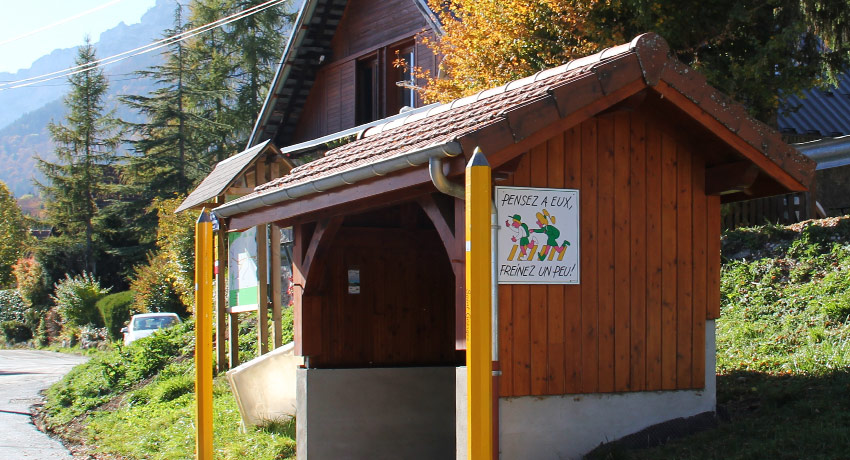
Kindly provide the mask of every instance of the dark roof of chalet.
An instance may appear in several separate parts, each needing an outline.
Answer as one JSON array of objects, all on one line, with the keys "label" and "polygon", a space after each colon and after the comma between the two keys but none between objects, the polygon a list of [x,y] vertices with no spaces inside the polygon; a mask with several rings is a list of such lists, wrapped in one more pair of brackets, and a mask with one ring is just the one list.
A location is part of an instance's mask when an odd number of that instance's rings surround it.
[{"label": "dark roof of chalet", "polygon": [[620,90],[632,95],[646,87],[653,87],[669,101],[680,106],[688,101],[696,105],[700,124],[712,124],[734,134],[734,148],[751,160],[768,160],[762,164],[770,177],[803,190],[814,175],[815,163],[785,143],[777,132],[749,116],[744,108],[707,84],[703,76],[671,56],[666,42],[657,34],[643,34],[632,41],[504,85],[421,112],[367,129],[360,139],[328,151],[324,157],[295,168],[287,175],[256,188],[255,192],[228,203],[224,206],[254,200],[262,201],[263,195],[296,186],[430,146],[458,141],[462,146],[466,141],[489,143],[490,151],[496,151],[525,138],[553,122],[575,114],[587,117],[607,108],[593,103]]},{"label": "dark roof of chalet", "polygon": [[788,105],[790,109],[798,109],[782,112],[778,117],[778,125],[780,132],[788,134],[815,135],[823,138],[843,136],[850,134],[850,75],[844,74],[839,78],[837,86],[824,89],[814,88],[804,91],[801,97],[793,96],[788,98]]},{"label": "dark roof of chalet", "polygon": [[257,157],[266,152],[267,147],[275,148],[269,140],[256,146],[223,160],[216,165],[213,170],[187,197],[174,212],[181,212],[209,202],[223,193],[253,162]]},{"label": "dark roof of chalet", "polygon": [[[299,12],[265,102],[253,129],[246,149],[271,138],[279,147],[290,143],[297,123],[324,57],[328,57],[331,53],[330,45],[347,4],[347,0],[305,0]],[[441,28],[436,18],[427,5],[427,0],[411,0],[432,28],[439,32]]]}]

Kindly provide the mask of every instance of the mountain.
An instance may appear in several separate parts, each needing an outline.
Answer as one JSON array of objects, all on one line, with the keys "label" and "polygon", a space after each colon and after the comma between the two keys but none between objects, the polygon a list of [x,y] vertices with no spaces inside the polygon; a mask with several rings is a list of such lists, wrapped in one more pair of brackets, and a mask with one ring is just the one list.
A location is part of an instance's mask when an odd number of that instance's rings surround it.
[{"label": "mountain", "polygon": [[[61,100],[69,89],[65,79],[58,79],[28,87],[0,91],[0,144],[0,178],[17,197],[36,191],[33,181],[37,174],[34,156],[38,155],[46,159],[53,159],[53,148],[46,127],[49,121],[62,122],[66,111]],[[164,30],[172,27],[175,4],[175,0],[157,0],[156,5],[146,12],[139,23],[131,25],[122,23],[102,33],[95,46],[99,58],[107,57],[146,45],[161,38]],[[155,86],[152,81],[137,77],[133,72],[163,62],[159,50],[120,61],[102,68],[109,79],[110,86],[105,107],[116,109],[116,115],[128,121],[138,121],[138,115],[117,103],[119,96],[134,94],[146,94]],[[71,67],[77,54],[76,48],[56,49],[35,61],[31,67],[14,73],[0,73],[0,81],[18,80],[44,74]]]}]

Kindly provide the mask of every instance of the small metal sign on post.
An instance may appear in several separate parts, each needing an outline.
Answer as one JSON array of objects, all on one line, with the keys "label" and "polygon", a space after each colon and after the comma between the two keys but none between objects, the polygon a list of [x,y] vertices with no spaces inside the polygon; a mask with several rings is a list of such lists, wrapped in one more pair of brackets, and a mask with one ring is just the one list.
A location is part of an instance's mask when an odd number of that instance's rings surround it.
[{"label": "small metal sign on post", "polygon": [[517,187],[495,187],[495,202],[500,228],[498,232],[498,283],[503,284],[580,284],[579,191],[574,189],[560,189]]}]

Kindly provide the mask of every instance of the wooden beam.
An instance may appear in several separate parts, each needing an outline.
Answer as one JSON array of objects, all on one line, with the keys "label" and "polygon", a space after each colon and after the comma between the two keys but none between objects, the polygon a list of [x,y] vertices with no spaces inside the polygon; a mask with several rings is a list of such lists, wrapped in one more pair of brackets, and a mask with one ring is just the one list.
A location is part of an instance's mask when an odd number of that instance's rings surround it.
[{"label": "wooden beam", "polygon": [[795,178],[762,152],[751,145],[685,96],[662,80],[653,89],[659,93],[666,99],[700,123],[715,135],[763,171],[781,185],[786,188],[787,192],[800,191],[806,191],[807,187]]},{"label": "wooden beam", "polygon": [[259,356],[269,352],[268,325],[269,288],[268,281],[268,251],[267,226],[264,224],[257,226],[256,234],[257,254],[257,273],[258,283],[257,302],[258,321],[257,325],[258,331],[258,339],[257,350]]},{"label": "wooden beam", "polygon": [[242,196],[247,195],[254,192],[254,188],[234,186],[226,189],[224,193],[225,195],[234,196]]},{"label": "wooden beam", "polygon": [[272,316],[273,326],[273,346],[275,349],[282,346],[282,316],[281,293],[282,286],[281,277],[281,231],[278,225],[272,224],[270,227],[270,249],[271,255],[270,259],[271,271],[270,281],[271,289]]},{"label": "wooden beam", "polygon": [[[217,239],[217,247],[216,256],[217,260],[216,287],[216,313],[215,317],[216,325],[215,329],[216,347],[216,364],[217,372],[222,372],[228,368],[226,341],[227,321],[227,314],[226,310],[228,301],[227,296],[226,282],[228,249],[228,238],[225,222],[220,221],[216,237]],[[223,196],[219,196],[216,200],[216,204],[221,204],[225,201]]]},{"label": "wooden beam", "polygon": [[[258,303],[258,355],[263,355],[269,351],[268,326],[269,289],[268,280],[268,233],[266,224],[257,225],[256,237],[257,251]],[[267,175],[268,169],[264,161],[259,160],[255,162],[255,185],[261,185],[268,181]]]},{"label": "wooden beam", "polygon": [[454,235],[455,245],[454,249],[450,254],[450,260],[455,276],[455,350],[466,350],[466,288],[465,265],[465,201],[456,197],[454,200],[455,224],[455,230]]},{"label": "wooden beam", "polygon": [[455,250],[455,236],[453,230],[449,226],[444,216],[437,205],[432,195],[425,195],[416,200],[432,222],[439,235],[449,257],[451,259]]},{"label": "wooden beam", "polygon": [[293,329],[295,344],[294,355],[307,357],[318,355],[321,351],[322,346],[321,309],[321,303],[317,296],[305,294],[306,276],[307,272],[304,268],[305,247],[309,246],[311,236],[308,231],[308,225],[301,224],[294,227],[293,268],[293,310],[294,322]]},{"label": "wooden beam", "polygon": [[237,306],[229,307],[226,310],[227,313],[234,315],[241,313],[245,313],[257,311],[258,309],[257,305],[241,305]]},{"label": "wooden beam", "polygon": [[748,161],[742,161],[738,162],[728,163],[705,169],[705,195],[723,195],[738,192],[744,192],[752,187],[759,175],[759,169],[752,163]]},{"label": "wooden beam", "polygon": [[324,279],[322,275],[325,259],[325,255],[336,234],[341,226],[343,219],[340,215],[326,220],[320,221],[317,225],[305,254],[302,265],[305,281],[304,287],[306,292],[312,293],[321,289]]},{"label": "wooden beam", "polygon": [[229,357],[228,362],[229,368],[233,369],[240,364],[239,353],[239,328],[237,314],[231,312],[228,325],[229,327],[228,356]]},{"label": "wooden beam", "polygon": [[[272,206],[262,207],[250,212],[237,215],[230,218],[228,227],[231,231],[250,228],[261,223],[278,222],[283,226],[310,221],[321,215],[316,212],[338,206],[336,211],[327,212],[322,218],[327,218],[334,214],[348,214],[355,212],[351,206],[354,202],[365,202],[364,206],[358,204],[357,212],[372,208],[386,206],[388,199],[395,200],[397,196],[404,196],[404,202],[420,194],[434,192],[427,167],[411,168],[397,174],[378,177],[346,187],[342,187],[306,196],[297,200],[284,201]],[[459,163],[462,172],[464,161],[460,158]],[[427,189],[415,188],[427,184]]]}]

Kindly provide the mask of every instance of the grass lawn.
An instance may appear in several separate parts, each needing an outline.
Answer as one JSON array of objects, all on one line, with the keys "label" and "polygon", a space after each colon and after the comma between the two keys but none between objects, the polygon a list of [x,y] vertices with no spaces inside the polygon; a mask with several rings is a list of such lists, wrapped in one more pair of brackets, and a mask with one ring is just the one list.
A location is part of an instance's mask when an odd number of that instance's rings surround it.
[{"label": "grass lawn", "polygon": [[[47,391],[47,400],[41,415],[41,425],[79,447],[82,452],[102,458],[177,460],[192,458],[195,446],[194,401],[193,322],[188,322],[159,332],[125,347],[117,345],[111,350],[94,353],[90,361],[75,368]],[[214,380],[214,450],[218,459],[262,460],[295,459],[294,422],[270,422],[265,427],[242,429],[236,402],[223,375]],[[251,341],[246,338],[245,358],[250,359]],[[255,331],[247,330],[246,334],[256,335]]]}]

